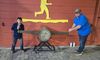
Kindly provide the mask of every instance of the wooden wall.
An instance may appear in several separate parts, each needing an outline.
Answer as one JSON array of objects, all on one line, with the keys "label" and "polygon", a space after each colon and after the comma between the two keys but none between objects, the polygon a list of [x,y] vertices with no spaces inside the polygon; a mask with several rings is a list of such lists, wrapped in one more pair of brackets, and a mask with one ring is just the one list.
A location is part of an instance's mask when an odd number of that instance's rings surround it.
[{"label": "wooden wall", "polygon": [[[34,17],[34,12],[38,11],[40,10],[39,6],[40,4],[40,0],[0,0],[0,47],[10,47],[12,42],[12,34],[11,27],[14,22],[16,22],[16,18],[19,16],[20,16],[24,18],[33,19],[45,19],[45,14],[41,15],[37,16],[39,17]],[[74,12],[73,12],[75,8],[81,8],[83,12],[88,18],[90,23],[92,24],[93,22],[94,15],[96,3],[96,0],[48,0],[49,3],[50,1],[53,5],[52,6],[48,6],[48,7],[50,11],[50,15],[52,19],[68,19],[69,21],[68,23],[64,23],[52,24],[48,23],[50,24],[34,23],[24,23],[26,31],[27,30],[37,30],[39,29],[41,25],[45,25],[54,30],[59,31],[67,31],[69,27],[71,27],[73,20],[74,16]],[[50,42],[53,44],[62,46],[65,45],[69,45],[69,42],[73,40],[74,41],[75,41],[77,45],[79,44],[78,41],[78,37],[76,33],[76,31],[69,34],[73,35],[71,37],[63,35],[62,36],[58,36],[58,35],[53,37]],[[27,46],[33,45],[37,44],[38,41],[37,41],[35,36],[24,34],[24,45]],[[89,39],[92,37],[90,36],[87,43],[88,44],[90,45],[94,43],[93,40]],[[2,25],[4,24],[5,26]],[[18,44],[19,46],[19,41]]]},{"label": "wooden wall", "polygon": [[94,28],[93,27],[94,33],[93,32],[94,35],[94,40],[95,44],[94,42],[95,45],[100,45],[100,33],[99,35],[100,29],[100,0],[97,0],[97,4],[95,5],[97,5],[95,15]]}]

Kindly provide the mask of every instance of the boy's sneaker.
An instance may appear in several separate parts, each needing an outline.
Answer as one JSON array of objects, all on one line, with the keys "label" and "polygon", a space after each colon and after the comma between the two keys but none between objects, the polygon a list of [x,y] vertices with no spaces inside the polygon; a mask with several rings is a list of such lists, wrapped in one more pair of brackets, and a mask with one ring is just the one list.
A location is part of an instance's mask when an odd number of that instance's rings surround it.
[{"label": "boy's sneaker", "polygon": [[16,51],[15,50],[11,50],[11,53],[15,53]]},{"label": "boy's sneaker", "polygon": [[23,52],[25,52],[25,50],[23,49],[20,50]]}]

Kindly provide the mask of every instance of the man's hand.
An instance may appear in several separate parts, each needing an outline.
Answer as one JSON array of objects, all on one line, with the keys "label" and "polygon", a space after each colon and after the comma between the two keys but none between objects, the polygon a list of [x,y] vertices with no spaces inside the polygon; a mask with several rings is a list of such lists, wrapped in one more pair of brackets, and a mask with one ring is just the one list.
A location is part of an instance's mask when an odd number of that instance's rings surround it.
[{"label": "man's hand", "polygon": [[70,32],[74,30],[71,28],[67,31]]}]

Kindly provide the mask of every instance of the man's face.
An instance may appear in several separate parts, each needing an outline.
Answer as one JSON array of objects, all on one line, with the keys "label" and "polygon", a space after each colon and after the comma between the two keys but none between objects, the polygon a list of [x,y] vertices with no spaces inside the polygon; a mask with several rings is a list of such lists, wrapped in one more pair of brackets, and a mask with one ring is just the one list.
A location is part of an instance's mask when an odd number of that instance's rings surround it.
[{"label": "man's face", "polygon": [[17,22],[19,23],[23,22],[19,19],[17,19]]},{"label": "man's face", "polygon": [[75,15],[77,18],[80,14],[81,13],[75,13]]}]

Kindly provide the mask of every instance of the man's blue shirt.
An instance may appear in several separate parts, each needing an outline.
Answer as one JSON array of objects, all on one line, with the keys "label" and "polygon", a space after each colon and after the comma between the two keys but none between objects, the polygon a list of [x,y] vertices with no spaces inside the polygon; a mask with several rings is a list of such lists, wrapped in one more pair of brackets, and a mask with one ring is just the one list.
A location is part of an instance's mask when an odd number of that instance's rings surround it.
[{"label": "man's blue shirt", "polygon": [[86,17],[86,16],[81,13],[80,16],[74,18],[74,22],[75,26],[82,25],[80,26],[82,27],[77,30],[79,35],[85,36],[89,34],[90,34],[91,30],[91,27],[89,23],[87,18]]}]

